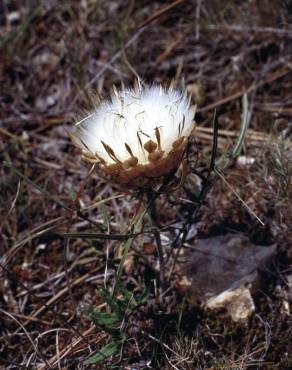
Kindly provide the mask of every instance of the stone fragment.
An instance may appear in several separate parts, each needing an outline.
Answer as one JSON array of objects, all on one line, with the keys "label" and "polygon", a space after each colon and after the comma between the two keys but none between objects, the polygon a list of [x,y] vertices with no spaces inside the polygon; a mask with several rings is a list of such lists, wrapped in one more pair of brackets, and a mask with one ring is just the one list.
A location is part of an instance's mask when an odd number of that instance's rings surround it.
[{"label": "stone fragment", "polygon": [[[274,255],[276,249],[276,245],[268,246],[262,246],[254,245],[247,237],[242,234],[227,234],[222,236],[198,240],[194,246],[188,248],[192,250],[185,255],[186,259],[181,266],[181,278],[180,287],[182,291],[186,291],[190,301],[195,305],[199,304],[206,309],[225,309],[234,321],[245,321],[252,313],[255,309],[254,301],[252,297],[258,289],[260,282],[260,271],[266,268]],[[188,281],[188,286],[183,286],[185,281]]]}]

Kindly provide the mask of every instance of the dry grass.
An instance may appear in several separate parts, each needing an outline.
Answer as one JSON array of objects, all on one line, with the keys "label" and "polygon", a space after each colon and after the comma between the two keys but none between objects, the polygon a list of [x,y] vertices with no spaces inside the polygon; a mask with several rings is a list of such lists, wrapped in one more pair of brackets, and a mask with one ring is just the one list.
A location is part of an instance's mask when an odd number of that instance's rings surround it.
[{"label": "dry grass", "polygon": [[[27,1],[3,1],[0,5],[0,159],[2,164],[0,182],[1,253],[0,308],[1,312],[0,365],[3,369],[98,369],[97,365],[85,365],[85,360],[109,343],[124,343],[99,369],[115,365],[123,369],[202,369],[291,368],[291,290],[287,284],[292,262],[291,161],[291,66],[292,10],[288,1],[228,1],[210,0],[176,1],[173,7],[162,1]],[[199,152],[197,169],[206,168],[212,147],[212,115],[215,107],[219,111],[219,154],[231,147],[239,130],[241,119],[241,97],[248,92],[251,112],[250,128],[243,153],[256,159],[254,165],[242,167],[237,163],[228,171],[227,181],[264,223],[264,227],[257,223],[225,185],[217,180],[193,223],[188,239],[189,244],[196,238],[241,231],[258,245],[277,244],[278,250],[272,269],[263,273],[263,283],[256,296],[256,315],[244,326],[234,325],[223,315],[206,314],[197,307],[191,308],[176,288],[176,275],[172,274],[164,294],[159,291],[155,239],[149,233],[136,239],[130,249],[120,281],[127,290],[117,287],[116,303],[102,293],[102,288],[110,289],[117,283],[115,277],[122,255],[121,241],[66,237],[66,233],[126,234],[138,208],[138,202],[112,188],[95,172],[88,177],[89,168],[80,161],[78,152],[69,139],[68,132],[79,113],[91,107],[92,91],[106,97],[112,84],[132,84],[138,75],[148,83],[156,82],[167,84],[173,79],[179,88],[195,84],[194,103],[199,102],[197,120],[199,127],[192,152]],[[166,277],[171,269],[178,247],[174,242],[177,227],[181,227],[188,210],[187,193],[180,189],[169,198],[160,197],[158,201],[161,241],[167,258]],[[117,316],[111,325],[100,322],[100,315],[93,316],[93,310]],[[194,189],[196,183],[190,175],[185,182],[185,189]],[[184,200],[170,207],[167,201],[175,202]],[[149,228],[150,222],[146,217],[144,226]]]}]

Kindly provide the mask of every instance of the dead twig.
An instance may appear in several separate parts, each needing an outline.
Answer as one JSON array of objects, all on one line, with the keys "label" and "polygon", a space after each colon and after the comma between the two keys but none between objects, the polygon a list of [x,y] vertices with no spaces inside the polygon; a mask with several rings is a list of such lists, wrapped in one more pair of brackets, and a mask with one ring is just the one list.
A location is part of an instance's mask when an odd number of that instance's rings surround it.
[{"label": "dead twig", "polygon": [[212,110],[239,98],[246,94],[250,94],[249,93],[258,89],[266,84],[269,84],[285,76],[290,73],[291,73],[291,65],[292,61],[291,61],[287,63],[285,67],[281,68],[273,73],[265,79],[262,81],[253,84],[249,87],[231,95],[219,100],[204,107],[200,108],[197,109],[198,112],[205,112],[211,110]]},{"label": "dead twig", "polygon": [[144,21],[137,27],[138,30],[147,25],[159,17],[163,14],[167,12],[177,6],[183,3],[186,0],[177,0],[172,3],[162,8],[154,14],[149,17]]}]

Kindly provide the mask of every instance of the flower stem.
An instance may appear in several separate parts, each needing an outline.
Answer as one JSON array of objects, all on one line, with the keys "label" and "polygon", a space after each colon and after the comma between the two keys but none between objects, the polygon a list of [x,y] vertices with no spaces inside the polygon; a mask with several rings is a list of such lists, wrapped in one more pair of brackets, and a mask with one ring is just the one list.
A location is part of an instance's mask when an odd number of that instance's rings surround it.
[{"label": "flower stem", "polygon": [[165,267],[163,253],[162,245],[160,236],[160,232],[158,230],[154,232],[154,233],[156,241],[157,250],[159,263],[159,281],[161,289],[164,290],[165,288]]},{"label": "flower stem", "polygon": [[[161,240],[159,227],[157,214],[156,203],[156,198],[152,203],[150,208],[149,209],[149,215],[151,222],[155,228],[153,233],[155,238],[157,251],[159,266],[159,282],[160,290],[164,291],[165,285],[165,265]],[[150,200],[153,199],[153,194],[151,191],[147,194],[148,196],[148,204],[150,204]]]}]

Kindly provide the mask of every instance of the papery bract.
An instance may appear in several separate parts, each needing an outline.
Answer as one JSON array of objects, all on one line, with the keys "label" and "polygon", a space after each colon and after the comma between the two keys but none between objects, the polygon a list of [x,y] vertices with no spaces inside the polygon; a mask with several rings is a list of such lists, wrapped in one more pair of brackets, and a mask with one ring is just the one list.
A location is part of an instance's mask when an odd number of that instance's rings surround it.
[{"label": "papery bract", "polygon": [[123,89],[118,92],[115,88],[110,101],[104,101],[90,114],[76,125],[77,129],[73,136],[75,142],[82,150],[82,159],[92,163],[98,163],[101,171],[109,177],[114,182],[137,188],[151,185],[154,181],[173,172],[179,167],[189,138],[195,126],[193,121],[194,112],[190,107],[190,102],[187,95],[171,88],[165,89],[160,86],[155,86],[143,88],[138,84],[134,89]]}]

